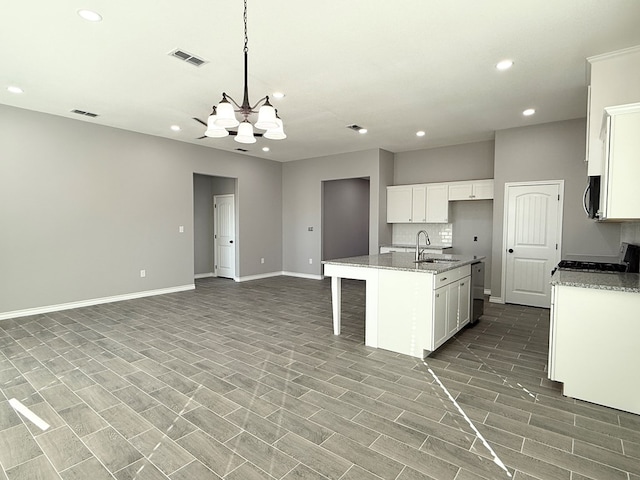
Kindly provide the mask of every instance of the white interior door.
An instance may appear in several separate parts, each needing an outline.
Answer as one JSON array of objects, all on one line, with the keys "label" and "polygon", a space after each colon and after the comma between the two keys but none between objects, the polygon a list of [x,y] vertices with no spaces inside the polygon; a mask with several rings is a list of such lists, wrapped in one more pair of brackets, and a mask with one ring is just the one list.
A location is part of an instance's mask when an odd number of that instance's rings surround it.
[{"label": "white interior door", "polygon": [[505,302],[541,307],[550,307],[550,283],[551,271],[560,259],[562,202],[561,198],[562,182],[557,182],[522,184],[506,184],[505,200],[506,216],[503,262],[505,269],[503,270]]},{"label": "white interior door", "polygon": [[219,277],[231,278],[235,278],[235,220],[234,195],[216,195],[214,198],[214,274]]}]

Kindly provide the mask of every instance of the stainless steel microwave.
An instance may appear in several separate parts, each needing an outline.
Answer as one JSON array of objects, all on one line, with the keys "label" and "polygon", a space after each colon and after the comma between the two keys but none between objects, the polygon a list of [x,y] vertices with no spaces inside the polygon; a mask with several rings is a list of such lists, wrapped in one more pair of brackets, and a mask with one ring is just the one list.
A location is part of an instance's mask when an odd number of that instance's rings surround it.
[{"label": "stainless steel microwave", "polygon": [[589,176],[588,184],[584,193],[583,203],[584,209],[589,218],[595,219],[599,219],[600,199],[601,176]]}]

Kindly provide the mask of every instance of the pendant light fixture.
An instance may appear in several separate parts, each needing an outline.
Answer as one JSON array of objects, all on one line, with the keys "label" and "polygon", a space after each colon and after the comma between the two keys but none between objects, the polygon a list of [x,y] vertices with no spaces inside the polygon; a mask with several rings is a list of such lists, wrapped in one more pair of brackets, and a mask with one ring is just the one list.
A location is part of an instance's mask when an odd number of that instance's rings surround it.
[{"label": "pendant light fixture", "polygon": [[[220,138],[230,135],[235,136],[234,140],[240,143],[251,144],[256,142],[256,137],[264,137],[269,139],[278,140],[286,138],[283,128],[283,124],[276,111],[269,101],[269,96],[265,96],[254,105],[250,106],[248,91],[248,46],[247,23],[247,0],[244,0],[244,95],[241,106],[230,96],[225,93],[222,94],[222,99],[218,105],[214,106],[211,114],[208,119],[205,137]],[[257,113],[258,117],[255,123],[255,128],[266,131],[263,133],[254,133],[252,124],[249,120],[250,116]],[[240,122],[236,117],[236,112],[243,118]],[[238,126],[237,131],[230,130]]]}]

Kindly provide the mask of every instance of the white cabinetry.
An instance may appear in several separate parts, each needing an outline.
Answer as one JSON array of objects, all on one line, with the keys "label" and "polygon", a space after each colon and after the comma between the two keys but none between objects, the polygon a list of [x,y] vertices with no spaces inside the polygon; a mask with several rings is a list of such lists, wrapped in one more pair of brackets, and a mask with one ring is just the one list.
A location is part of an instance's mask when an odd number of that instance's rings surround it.
[{"label": "white cabinetry", "polygon": [[590,85],[587,128],[587,150],[588,176],[604,175],[604,162],[602,144],[600,137],[602,122],[602,116],[606,107],[631,103],[640,101],[640,84],[637,80],[640,76],[640,46],[587,58],[590,74]]},{"label": "white cabinetry", "polygon": [[408,223],[412,222],[412,186],[393,186],[391,187],[387,187],[387,223]]},{"label": "white cabinetry", "polygon": [[435,275],[433,297],[433,322],[431,351],[436,349],[469,322],[470,312],[470,290],[469,286],[470,278],[470,267],[468,266]]},{"label": "white cabinetry", "polygon": [[640,103],[605,108],[605,123],[603,133],[603,149],[604,167],[601,183],[600,211],[599,220],[629,220],[640,219],[640,191],[638,187],[638,178],[640,178]]},{"label": "white cabinetry", "polygon": [[448,197],[449,201],[470,200],[474,200],[493,199],[494,195],[494,183],[493,179],[488,179],[486,180],[480,180],[456,182],[449,183],[449,188]]},{"label": "white cabinetry", "polygon": [[448,190],[448,185],[445,183],[441,184],[426,184],[426,223],[448,223],[449,219]]},{"label": "white cabinetry", "polygon": [[549,379],[563,383],[563,395],[633,413],[640,414],[640,387],[635,366],[640,365],[640,350],[637,344],[640,337],[640,324],[637,313],[640,309],[640,293],[576,287],[566,285],[553,285],[552,296],[549,351]]},{"label": "white cabinetry", "polygon": [[387,187],[387,223],[448,223],[448,189],[447,184],[422,184],[418,185],[391,186]]}]

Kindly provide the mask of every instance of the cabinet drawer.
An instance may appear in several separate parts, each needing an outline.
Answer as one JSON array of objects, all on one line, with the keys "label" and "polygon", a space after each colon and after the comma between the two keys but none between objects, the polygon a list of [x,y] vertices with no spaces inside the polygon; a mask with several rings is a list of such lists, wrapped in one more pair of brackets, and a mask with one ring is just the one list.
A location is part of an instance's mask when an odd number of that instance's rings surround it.
[{"label": "cabinet drawer", "polygon": [[471,274],[470,265],[466,265],[459,268],[446,271],[439,274],[435,275],[434,282],[434,289],[447,285]]}]

